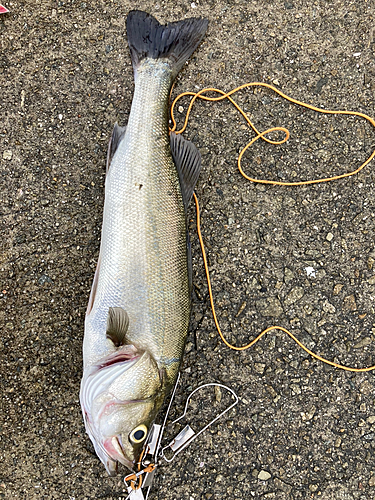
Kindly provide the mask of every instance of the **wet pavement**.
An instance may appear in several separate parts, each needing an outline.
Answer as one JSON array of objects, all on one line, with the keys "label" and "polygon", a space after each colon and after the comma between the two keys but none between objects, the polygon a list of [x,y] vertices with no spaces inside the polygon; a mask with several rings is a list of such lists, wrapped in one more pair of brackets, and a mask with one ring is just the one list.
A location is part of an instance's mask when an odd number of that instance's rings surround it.
[{"label": "wet pavement", "polygon": [[[353,110],[375,116],[374,9],[371,1],[290,2],[214,1],[45,1],[38,3],[2,0],[11,12],[0,16],[0,81],[1,95],[0,160],[1,167],[0,364],[1,403],[0,422],[0,499],[125,499],[122,468],[118,477],[109,479],[84,430],[78,397],[82,368],[83,321],[99,249],[107,146],[115,120],[126,125],[133,91],[133,78],[124,24],[128,10],[139,7],[165,22],[193,16],[209,17],[210,25],[204,41],[179,76],[172,95],[213,86],[228,91],[246,82],[259,81],[272,84],[294,98],[323,108]],[[241,346],[273,323],[290,329],[310,350],[346,365],[359,367],[375,365],[375,332],[374,163],[370,164],[356,176],[326,184],[298,187],[255,185],[242,178],[236,167],[238,153],[254,135],[229,103],[196,103],[185,135],[201,149],[203,169],[196,191],[202,206],[202,221],[220,324],[228,340]],[[171,464],[159,468],[150,500],[211,499],[369,499],[375,497],[375,386],[373,373],[355,374],[337,370],[311,358],[281,332],[270,332],[249,351],[235,352],[224,346],[215,330],[196,230],[194,207],[189,214],[193,255],[194,290],[192,322],[172,416],[181,414],[187,394],[202,383],[216,381],[229,385],[240,397],[239,405]],[[307,180],[350,172],[366,160],[375,146],[375,133],[362,118],[319,115],[286,102],[267,89],[249,89],[235,96],[261,131],[274,126],[288,127],[292,136],[286,144],[275,146],[259,141],[243,156],[244,170],[253,177],[287,181]],[[227,401],[224,391],[209,391],[192,402],[189,420],[194,430],[216,414]],[[189,101],[182,100],[176,114],[181,126]]]}]

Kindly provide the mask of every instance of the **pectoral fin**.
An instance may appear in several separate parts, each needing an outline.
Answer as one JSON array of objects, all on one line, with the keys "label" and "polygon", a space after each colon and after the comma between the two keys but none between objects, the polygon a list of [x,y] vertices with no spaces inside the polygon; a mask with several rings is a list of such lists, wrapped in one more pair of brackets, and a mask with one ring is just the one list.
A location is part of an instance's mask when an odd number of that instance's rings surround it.
[{"label": "pectoral fin", "polygon": [[118,347],[124,344],[126,335],[129,325],[129,318],[127,312],[123,308],[119,307],[110,307],[108,313],[107,322],[106,337],[112,341],[116,347]]}]

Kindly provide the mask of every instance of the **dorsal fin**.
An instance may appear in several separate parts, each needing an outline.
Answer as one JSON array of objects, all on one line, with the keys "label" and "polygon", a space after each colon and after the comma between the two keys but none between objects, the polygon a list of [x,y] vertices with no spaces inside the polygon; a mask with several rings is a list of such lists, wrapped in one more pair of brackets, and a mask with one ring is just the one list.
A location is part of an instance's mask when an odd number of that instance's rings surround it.
[{"label": "dorsal fin", "polygon": [[124,344],[126,335],[129,325],[129,319],[128,315],[124,309],[120,307],[110,307],[108,313],[107,322],[106,337],[110,339],[114,344],[117,347]]},{"label": "dorsal fin", "polygon": [[175,165],[178,171],[182,195],[184,203],[185,209],[186,210],[190,202],[197,181],[201,170],[201,154],[193,143],[183,138],[181,134],[176,134],[172,132],[170,135],[171,150]]},{"label": "dorsal fin", "polygon": [[117,149],[119,144],[124,136],[126,131],[126,126],[122,127],[119,126],[117,122],[115,124],[109,144],[107,154],[107,163],[106,170],[108,174],[108,172],[112,159]]}]

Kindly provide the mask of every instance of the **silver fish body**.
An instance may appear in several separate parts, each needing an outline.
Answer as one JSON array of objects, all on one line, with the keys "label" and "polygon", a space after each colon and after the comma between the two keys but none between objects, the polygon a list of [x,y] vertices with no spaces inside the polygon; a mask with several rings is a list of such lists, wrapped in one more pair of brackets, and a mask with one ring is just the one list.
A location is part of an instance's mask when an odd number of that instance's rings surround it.
[{"label": "silver fish body", "polygon": [[[138,11],[133,11],[128,32],[135,75],[135,90],[128,124],[125,131],[116,125],[110,147],[111,160],[107,173],[100,254],[86,316],[83,348],[84,368],[80,397],[87,431],[99,456],[110,474],[114,474],[118,461],[133,469],[149,430],[166,396],[175,382],[182,356],[190,319],[190,296],[189,261],[185,209],[199,174],[200,158],[194,146],[181,138],[174,135],[171,142],[168,131],[168,106],[170,89],[177,72],[204,35],[208,23],[199,19],[162,26],[152,17]],[[146,31],[148,43],[143,47],[142,30]],[[191,45],[188,52],[181,50],[187,41]],[[186,37],[194,33],[192,42]]]}]

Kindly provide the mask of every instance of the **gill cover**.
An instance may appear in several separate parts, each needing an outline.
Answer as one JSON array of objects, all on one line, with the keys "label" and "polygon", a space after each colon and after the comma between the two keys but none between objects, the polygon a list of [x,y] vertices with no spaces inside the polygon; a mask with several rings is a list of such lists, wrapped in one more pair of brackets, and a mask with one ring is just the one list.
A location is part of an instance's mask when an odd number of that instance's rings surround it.
[{"label": "gill cover", "polygon": [[150,427],[161,404],[160,397],[162,393],[162,382],[156,362],[147,351],[140,351],[131,345],[126,345],[102,359],[86,371],[82,380],[80,398],[87,433],[93,443],[97,454],[105,466],[109,475],[114,475],[118,461],[132,470],[138,458]]}]

